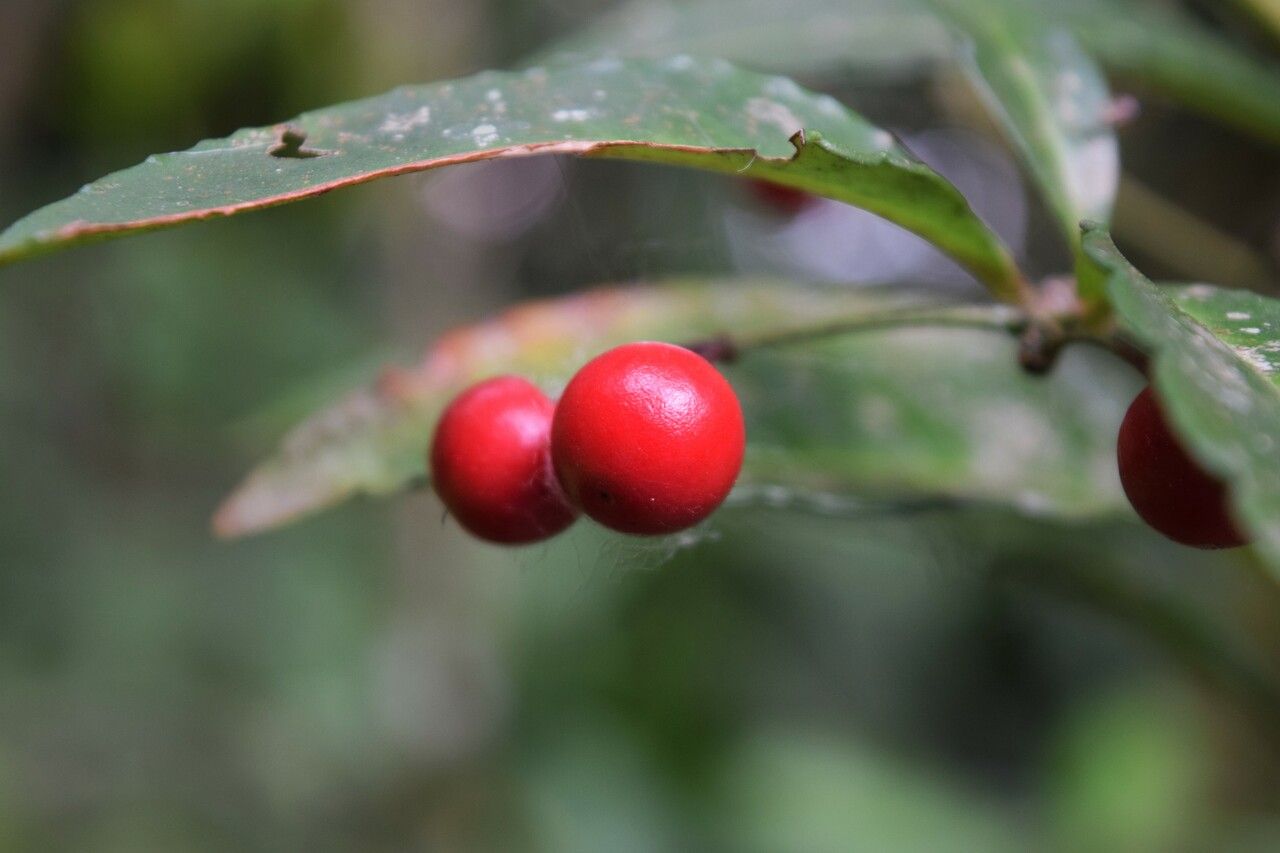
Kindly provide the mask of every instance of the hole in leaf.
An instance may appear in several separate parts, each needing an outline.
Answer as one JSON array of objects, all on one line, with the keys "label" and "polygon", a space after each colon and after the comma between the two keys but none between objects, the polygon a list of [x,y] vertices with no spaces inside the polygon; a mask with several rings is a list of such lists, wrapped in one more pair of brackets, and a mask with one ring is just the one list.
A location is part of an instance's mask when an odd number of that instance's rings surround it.
[{"label": "hole in leaf", "polygon": [[279,129],[277,142],[268,148],[268,154],[274,157],[296,159],[307,159],[324,156],[333,153],[325,150],[303,147],[307,137],[307,132],[293,125],[285,125]]}]

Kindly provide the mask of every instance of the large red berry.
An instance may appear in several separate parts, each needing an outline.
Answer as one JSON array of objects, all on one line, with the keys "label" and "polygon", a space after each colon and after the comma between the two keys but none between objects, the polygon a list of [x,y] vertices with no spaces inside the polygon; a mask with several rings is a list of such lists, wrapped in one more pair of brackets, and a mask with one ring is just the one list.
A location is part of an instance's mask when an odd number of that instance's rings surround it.
[{"label": "large red berry", "polygon": [[512,375],[482,381],[462,393],[446,408],[436,428],[429,455],[432,483],[444,504],[462,526],[477,537],[496,543],[511,544],[527,543],[547,538],[568,527],[577,516],[556,480],[550,463],[549,434],[555,404],[532,383]]},{"label": "large red berry", "polygon": [[1117,445],[1118,468],[1124,490],[1134,509],[1145,522],[1174,541],[1197,548],[1229,548],[1246,544],[1247,540],[1231,519],[1227,490],[1222,482],[1204,470],[1186,451],[1171,430],[1152,389],[1147,387],[1130,404],[1119,431]]},{"label": "large red berry", "polygon": [[741,469],[746,432],[739,402],[731,386],[707,360],[685,348],[662,343],[642,342],[620,346],[592,360],[571,379],[557,407],[552,430],[552,456],[556,471],[571,500],[599,523],[626,534],[663,534],[685,529],[704,519],[724,501]]}]

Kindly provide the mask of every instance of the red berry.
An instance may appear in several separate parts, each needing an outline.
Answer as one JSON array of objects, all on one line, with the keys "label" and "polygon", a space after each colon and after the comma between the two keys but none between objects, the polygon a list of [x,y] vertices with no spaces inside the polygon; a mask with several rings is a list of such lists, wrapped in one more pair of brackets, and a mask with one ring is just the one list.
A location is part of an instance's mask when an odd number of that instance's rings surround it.
[{"label": "red berry", "polygon": [[504,544],[526,543],[546,539],[568,527],[578,515],[568,502],[555,477],[550,463],[549,434],[555,404],[532,383],[512,375],[482,381],[460,394],[446,408],[436,428],[429,455],[432,483],[444,504],[463,527],[481,539]]},{"label": "red berry", "polygon": [[726,498],[742,466],[746,432],[739,402],[731,386],[707,360],[685,348],[663,343],[641,342],[618,347],[589,362],[571,379],[558,405],[552,427],[552,456],[556,471],[571,500],[599,523],[626,534],[662,534],[689,528],[711,514]]},{"label": "red berry", "polygon": [[1222,482],[1207,472],[1188,454],[1170,428],[1152,389],[1148,387],[1141,392],[1130,405],[1119,430],[1117,448],[1119,474],[1126,494],[1134,509],[1146,523],[1172,540],[1194,547],[1207,549],[1236,547],[1248,543],[1231,518],[1227,490]]},{"label": "red berry", "polygon": [[817,201],[814,196],[801,190],[764,180],[754,179],[749,181],[748,185],[752,193],[761,204],[779,214],[794,216]]}]

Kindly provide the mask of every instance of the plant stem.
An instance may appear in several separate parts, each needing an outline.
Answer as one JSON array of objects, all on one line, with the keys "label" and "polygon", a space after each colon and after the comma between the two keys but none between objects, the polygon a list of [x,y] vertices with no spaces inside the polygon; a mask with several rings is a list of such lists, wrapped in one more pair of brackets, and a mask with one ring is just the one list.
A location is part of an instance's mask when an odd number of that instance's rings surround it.
[{"label": "plant stem", "polygon": [[1083,343],[1104,349],[1127,363],[1145,377],[1149,375],[1149,356],[1143,349],[1126,336],[1119,333],[1114,332],[1106,336],[1088,335],[1072,335],[1067,337],[1066,343]]},{"label": "plant stem", "polygon": [[725,336],[697,342],[686,346],[712,361],[731,362],[752,351],[802,344],[853,333],[915,327],[969,328],[1017,335],[1031,322],[1028,314],[1019,308],[1001,304],[959,304],[924,308],[905,308],[897,311],[844,318],[812,325],[738,338]]},{"label": "plant stem", "polygon": [[752,336],[736,337],[727,334],[686,344],[687,348],[714,362],[730,363],[753,351],[810,343],[849,334],[916,327],[963,328],[1006,333],[1020,338],[1020,364],[1033,375],[1044,375],[1050,371],[1062,349],[1071,344],[1080,343],[1102,348],[1146,375],[1149,357],[1143,350],[1126,337],[1116,332],[1096,333],[1079,331],[1063,333],[1055,318],[1038,319],[1019,308],[1002,304],[954,304],[924,308],[909,308],[873,315],[861,315]]}]

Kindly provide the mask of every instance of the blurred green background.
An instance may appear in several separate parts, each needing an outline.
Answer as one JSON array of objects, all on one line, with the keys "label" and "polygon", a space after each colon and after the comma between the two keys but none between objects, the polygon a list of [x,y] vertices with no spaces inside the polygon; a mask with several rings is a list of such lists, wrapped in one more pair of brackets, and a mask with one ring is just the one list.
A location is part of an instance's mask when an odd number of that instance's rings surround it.
[{"label": "blurred green background", "polygon": [[[296,419],[395,360],[408,361],[439,332],[524,297],[667,273],[789,272],[800,278],[920,279],[961,291],[970,286],[901,233],[833,208],[798,230],[722,178],[641,166],[542,159],[397,179],[296,206],[44,258],[0,273],[0,849],[89,851],[328,850],[559,851],[1280,850],[1280,725],[1271,681],[1280,662],[1280,593],[1246,554],[1199,554],[1165,543],[1124,517],[1074,527],[983,508],[807,513],[800,509],[730,508],[691,540],[652,542],[610,538],[585,525],[550,545],[510,553],[469,541],[426,493],[344,507],[280,532],[232,544],[212,539],[207,521],[218,501]],[[105,172],[210,136],[396,86],[512,64],[607,8],[601,0],[8,0],[0,8],[0,217],[5,223]],[[1152,275],[1269,288],[1275,277],[1280,170],[1275,151],[1153,99],[1122,138],[1129,181],[1116,214],[1119,236]],[[954,129],[972,111],[953,85],[810,79],[904,136],[954,179],[1040,273],[1059,266],[1047,220],[986,128]]]}]

